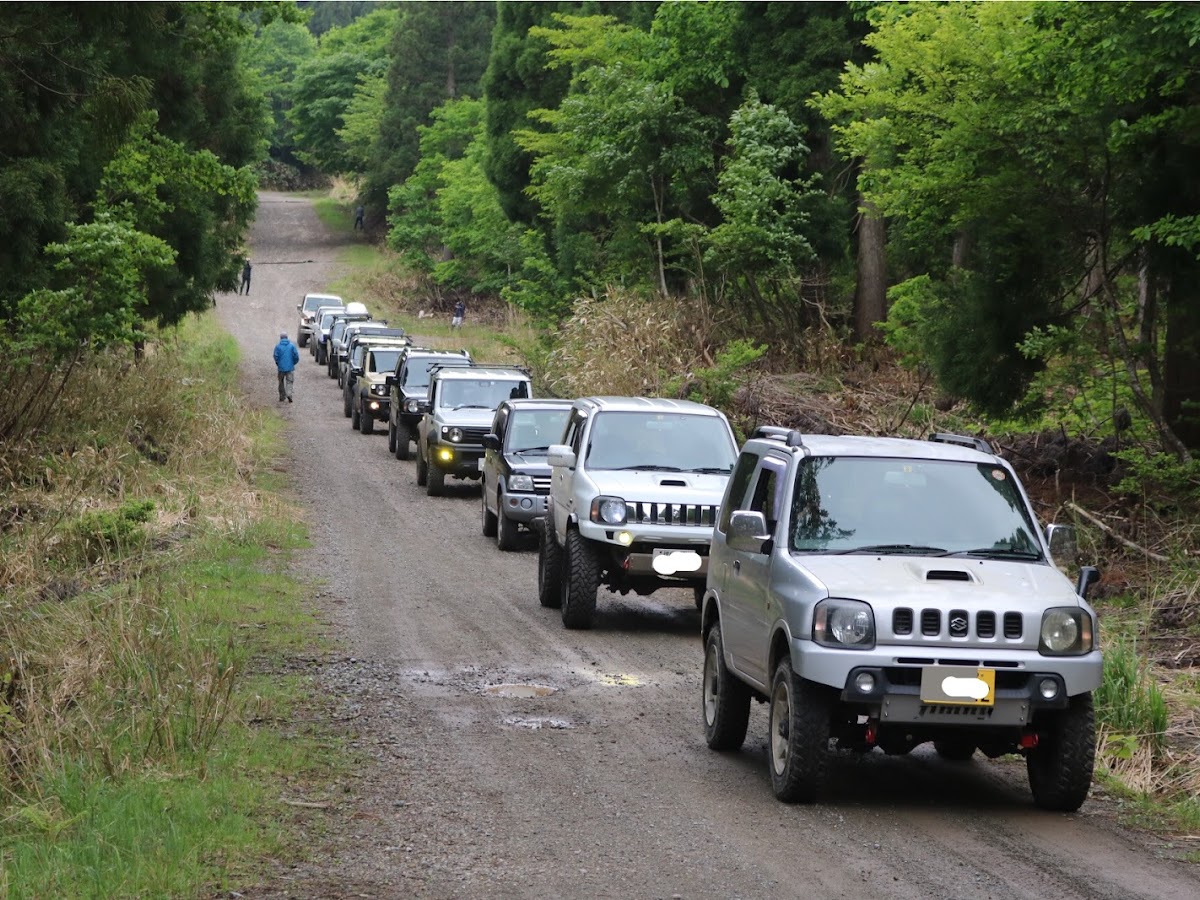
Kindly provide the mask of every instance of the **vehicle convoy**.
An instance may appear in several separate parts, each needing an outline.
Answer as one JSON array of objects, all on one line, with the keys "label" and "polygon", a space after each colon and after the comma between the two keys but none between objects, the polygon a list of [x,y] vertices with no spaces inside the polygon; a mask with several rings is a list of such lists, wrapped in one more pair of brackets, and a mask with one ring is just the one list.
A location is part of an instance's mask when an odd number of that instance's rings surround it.
[{"label": "vehicle convoy", "polygon": [[635,397],[588,397],[573,401],[562,442],[549,447],[547,459],[551,469],[550,492],[539,544],[538,595],[542,606],[559,608],[566,628],[590,628],[594,617],[599,586],[604,585],[614,592],[647,595],[662,587],[692,587],[698,606],[708,569],[709,542],[738,447],[726,417],[713,408],[689,401]]},{"label": "vehicle convoy", "polygon": [[326,364],[327,340],[334,323],[341,317],[351,320],[370,318],[364,304],[352,302],[349,306],[356,310],[361,308],[361,312],[348,312],[346,307],[324,306],[318,308],[314,315],[311,337],[309,346],[313,356],[318,365]]},{"label": "vehicle convoy", "polygon": [[1075,585],[1056,568],[1052,554],[1073,565],[1074,535],[1069,526],[1049,525],[1044,534],[1013,468],[980,439],[935,434],[930,440],[804,435],[784,429],[760,429],[744,446],[731,477],[712,543],[701,625],[704,643],[703,712],[707,744],[714,750],[735,751],[745,742],[751,698],[768,703],[768,759],[773,792],[784,802],[811,801],[821,789],[832,740],[840,750],[902,754],[929,740],[943,759],[965,761],[978,749],[991,758],[1010,753],[1024,754],[1034,802],[1044,809],[1074,811],[1085,801],[1092,779],[1095,737],[1092,693],[1102,682],[1096,615],[1085,599],[1099,572],[1084,566]]},{"label": "vehicle convoy", "polygon": [[422,416],[422,405],[428,398],[431,368],[436,367],[471,366],[473,362],[467,350],[452,351],[410,347],[399,356],[393,376],[387,380],[389,390],[389,450],[399,460],[409,460],[410,443],[416,435]]},{"label": "vehicle convoy", "polygon": [[488,537],[495,537],[500,551],[517,549],[520,529],[544,517],[550,482],[550,467],[546,459],[550,445],[561,441],[571,401],[550,399],[503,400],[497,408],[490,431],[482,440],[485,452],[481,473],[482,533]]},{"label": "vehicle convoy", "polygon": [[[345,329],[351,325],[360,322],[371,321],[371,317],[365,306],[359,303],[351,303],[345,311],[334,318],[331,322],[329,334],[324,340],[321,356],[323,361],[319,364],[325,365],[329,378],[336,378],[338,374],[337,368],[338,356],[336,348],[340,345]],[[356,307],[362,307],[360,312]]]},{"label": "vehicle convoy", "polygon": [[351,351],[348,390],[351,394],[351,425],[365,435],[372,434],[375,420],[384,421],[388,419],[390,402],[386,378],[393,372],[402,349],[407,345],[407,338],[381,337],[369,333],[364,337],[360,335]]},{"label": "vehicle convoy", "polygon": [[446,476],[475,480],[480,479],[484,437],[489,431],[497,406],[504,400],[532,397],[532,382],[527,370],[511,366],[439,366],[431,370],[428,398],[421,402],[422,417],[418,427],[417,443],[418,453],[416,477],[418,485],[426,487],[428,495],[437,496],[443,492]]},{"label": "vehicle convoy", "polygon": [[317,353],[319,332],[322,320],[328,321],[335,313],[344,312],[345,306],[341,303],[336,304],[328,303],[317,307],[313,312],[309,328],[308,348],[310,355],[316,358]]},{"label": "vehicle convoy", "polygon": [[[403,329],[383,328],[364,330],[355,334],[350,338],[341,383],[345,416],[354,420],[354,427],[359,428],[358,418],[354,413],[359,386],[358,380],[364,373],[368,348],[373,346],[399,349],[407,345],[411,339],[403,333]],[[371,372],[382,383],[387,373]]]},{"label": "vehicle convoy", "polygon": [[297,335],[297,343],[300,348],[305,347],[311,335],[316,309],[321,306],[338,305],[345,306],[344,302],[340,296],[323,293],[307,293],[300,304],[297,304],[297,309],[300,314]]},{"label": "vehicle convoy", "polygon": [[348,323],[342,332],[340,340],[330,346],[331,360],[336,359],[334,365],[336,369],[335,375],[339,388],[345,390],[349,369],[349,356],[355,340],[361,335],[371,334],[377,336],[406,337],[405,329],[389,327],[385,320],[369,320]]}]

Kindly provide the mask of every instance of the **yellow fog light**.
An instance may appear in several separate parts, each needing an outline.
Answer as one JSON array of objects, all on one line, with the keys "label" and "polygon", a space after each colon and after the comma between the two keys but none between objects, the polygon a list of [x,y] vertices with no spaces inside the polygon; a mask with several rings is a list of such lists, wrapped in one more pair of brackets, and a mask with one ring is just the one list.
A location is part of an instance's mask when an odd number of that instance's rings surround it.
[{"label": "yellow fog light", "polygon": [[616,534],[616,538],[617,542],[624,546],[628,546],[632,544],[633,540],[633,535],[627,531],[621,531]]},{"label": "yellow fog light", "polygon": [[453,451],[446,449],[441,449],[438,453],[438,457],[441,461],[448,462],[452,461],[454,456]]}]

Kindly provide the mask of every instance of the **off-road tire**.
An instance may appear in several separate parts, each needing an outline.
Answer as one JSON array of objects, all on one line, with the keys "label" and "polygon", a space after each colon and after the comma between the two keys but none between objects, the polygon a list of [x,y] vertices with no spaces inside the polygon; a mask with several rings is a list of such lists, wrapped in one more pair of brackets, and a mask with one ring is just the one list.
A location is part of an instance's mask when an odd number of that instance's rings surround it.
[{"label": "off-road tire", "polygon": [[728,670],[724,659],[721,629],[719,622],[710,627],[705,644],[705,659],[702,683],[702,709],[705,726],[705,737],[709,748],[715,751],[734,751],[741,748],[746,738],[752,696],[749,688]]},{"label": "off-road tire", "polygon": [[777,798],[786,803],[813,802],[824,779],[829,756],[830,723],[832,704],[828,689],[794,675],[789,657],[785,655],[776,666],[769,699],[768,758],[772,787]]},{"label": "off-road tire", "polygon": [[564,626],[569,629],[588,629],[592,627],[597,601],[597,594],[602,566],[598,557],[590,542],[576,530],[569,530],[562,557],[561,604],[561,615]]},{"label": "off-road tire", "polygon": [[365,407],[360,397],[359,428],[362,435],[371,435],[374,431],[374,417]]},{"label": "off-road tire", "polygon": [[297,336],[297,343],[300,348],[306,347],[307,343],[307,337],[305,333],[301,331],[298,331]]},{"label": "off-road tire", "polygon": [[327,361],[327,374],[330,379],[333,379],[337,377],[337,372],[335,366],[335,362],[331,356]]},{"label": "off-road tire", "polygon": [[412,438],[410,428],[405,424],[401,422],[396,424],[396,434],[394,452],[396,459],[406,461],[410,458],[409,445]]},{"label": "off-road tire", "polygon": [[557,543],[553,529],[553,524],[547,516],[539,527],[538,596],[540,605],[547,608],[560,608],[562,600],[561,595],[562,567],[562,550]]},{"label": "off-road tire", "polygon": [[394,455],[396,447],[396,435],[394,423],[389,420],[388,431],[388,452]]},{"label": "off-road tire", "polygon": [[1026,758],[1028,779],[1035,803],[1039,808],[1056,811],[1071,812],[1077,811],[1086,798],[1092,782],[1095,752],[1095,721],[1093,696],[1087,693],[1070,698],[1068,708],[1046,715],[1046,725],[1037,727],[1038,745],[1027,752]]},{"label": "off-road tire", "polygon": [[695,608],[700,611],[703,607],[703,602],[706,589],[705,585],[694,585],[693,590]]},{"label": "off-road tire", "polygon": [[500,551],[509,552],[518,549],[519,543],[519,527],[504,512],[504,508],[502,504],[503,496],[498,492],[497,497],[496,532],[497,546]]},{"label": "off-road tire", "polygon": [[351,419],[351,427],[357,431],[360,427],[360,414],[358,408],[354,404],[352,398],[347,401],[350,408],[348,414]]},{"label": "off-road tire", "polygon": [[427,496],[441,496],[444,494],[445,482],[445,472],[434,463],[430,462],[426,464],[428,469],[427,478]]},{"label": "off-road tire", "polygon": [[427,485],[428,477],[428,471],[429,467],[422,452],[418,449],[418,455],[416,467],[416,477],[417,485],[423,487]]},{"label": "off-road tire", "polygon": [[972,758],[978,746],[972,740],[965,738],[956,738],[957,739],[934,740],[934,748],[938,756],[945,760],[957,762],[967,762]]},{"label": "off-road tire", "polygon": [[[349,390],[343,388],[344,412],[345,417],[352,417],[353,411],[353,397]],[[356,428],[358,423],[353,423]]]},{"label": "off-road tire", "polygon": [[498,519],[497,514],[491,512],[488,508],[486,503],[488,492],[485,484],[481,493],[481,530],[484,537],[492,538],[496,536],[497,532]]}]

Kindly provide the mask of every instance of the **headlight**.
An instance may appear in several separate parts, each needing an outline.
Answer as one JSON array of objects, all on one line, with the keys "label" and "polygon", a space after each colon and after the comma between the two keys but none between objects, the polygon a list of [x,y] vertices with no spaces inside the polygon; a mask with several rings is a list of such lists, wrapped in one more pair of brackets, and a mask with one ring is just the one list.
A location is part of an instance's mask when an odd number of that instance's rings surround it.
[{"label": "headlight", "polygon": [[826,646],[854,649],[873,649],[875,640],[873,612],[869,605],[861,601],[831,598],[820,602],[814,612],[812,640],[817,643]]},{"label": "headlight", "polygon": [[508,476],[507,483],[508,490],[519,492],[532,492],[534,488],[532,476],[523,474],[513,474]]},{"label": "headlight", "polygon": [[410,399],[405,401],[404,406],[405,412],[412,414],[418,413],[420,402],[418,399]]},{"label": "headlight", "polygon": [[442,433],[450,442],[457,443],[461,442],[463,439],[463,430],[459,427],[442,427]]},{"label": "headlight", "polygon": [[1079,607],[1061,607],[1047,610],[1043,613],[1039,638],[1039,652],[1045,655],[1080,655],[1090,652],[1093,648],[1093,633],[1091,616]]},{"label": "headlight", "polygon": [[388,391],[386,384],[375,384],[377,385],[372,385],[371,389],[372,393],[379,395],[386,395]]},{"label": "headlight", "polygon": [[625,501],[621,498],[615,497],[599,496],[592,500],[590,518],[592,522],[610,525],[624,525],[627,520],[627,509]]}]

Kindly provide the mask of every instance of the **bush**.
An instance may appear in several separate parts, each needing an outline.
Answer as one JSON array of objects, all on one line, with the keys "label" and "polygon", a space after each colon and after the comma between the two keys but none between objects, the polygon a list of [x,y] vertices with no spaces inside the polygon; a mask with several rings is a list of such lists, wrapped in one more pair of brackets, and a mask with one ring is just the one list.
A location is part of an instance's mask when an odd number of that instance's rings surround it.
[{"label": "bush", "polygon": [[1168,724],[1168,716],[1165,700],[1148,666],[1138,654],[1136,644],[1132,639],[1121,637],[1109,643],[1104,652],[1103,681],[1095,696],[1099,721],[1113,734],[1111,740],[1145,743],[1157,752],[1162,749]]}]

